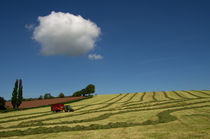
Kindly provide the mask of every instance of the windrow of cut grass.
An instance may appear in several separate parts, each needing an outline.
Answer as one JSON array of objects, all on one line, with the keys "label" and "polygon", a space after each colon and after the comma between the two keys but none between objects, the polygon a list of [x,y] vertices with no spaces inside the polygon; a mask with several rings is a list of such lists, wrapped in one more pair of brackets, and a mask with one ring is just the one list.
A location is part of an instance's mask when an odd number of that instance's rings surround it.
[{"label": "windrow of cut grass", "polygon": [[82,105],[78,105],[80,106],[95,105],[101,104],[108,103],[115,99],[120,97],[122,94],[116,94],[112,95],[104,95],[103,97],[97,96],[95,97],[97,97],[97,101],[94,99],[90,100],[90,102],[87,102]]},{"label": "windrow of cut grass", "polygon": [[183,91],[175,91],[188,99],[198,98],[200,96],[193,95],[187,92],[182,90]]},{"label": "windrow of cut grass", "polygon": [[[22,120],[26,121],[27,122],[32,122],[36,121],[34,122],[42,121],[53,120],[63,118],[69,117],[72,116],[70,117],[75,116],[71,114],[73,113],[60,113],[62,114],[56,113],[56,115],[53,113],[48,113],[46,114],[39,115],[33,116],[32,116],[25,118],[19,118],[11,120],[4,121],[0,121],[0,123],[5,123],[18,121],[18,123]],[[115,100],[110,103],[103,105],[105,106],[99,107],[98,107],[91,109],[80,111],[79,112],[83,114],[90,113],[92,112],[90,111],[97,111],[104,108],[108,107],[121,100],[127,96],[129,94],[125,94],[121,97],[119,96],[117,97],[118,99],[114,98],[117,100]],[[30,119],[35,119],[37,120],[30,121]],[[121,98],[119,98],[118,97],[119,97]]]},{"label": "windrow of cut grass", "polygon": [[132,99],[138,95],[138,93],[134,93],[129,99],[128,97],[128,100],[122,104],[124,105],[134,102],[131,100],[134,100]]},{"label": "windrow of cut grass", "polygon": [[130,103],[128,102],[132,101],[132,99],[139,93],[133,93],[131,97],[129,98],[128,99],[125,103]]},{"label": "windrow of cut grass", "polygon": [[155,98],[158,100],[156,101],[168,100],[172,100],[168,98],[167,98],[164,93],[164,91],[159,91],[161,92],[155,92]]},{"label": "windrow of cut grass", "polygon": [[205,98],[206,97],[210,97],[210,94],[203,92],[191,90],[187,92],[189,92],[194,93],[192,94],[196,94],[200,96]]},{"label": "windrow of cut grass", "polygon": [[[15,115],[11,115],[3,117],[0,117],[0,120],[8,119],[11,118],[15,118],[24,116],[28,116],[40,114],[52,113],[49,111],[45,111],[43,112],[38,112],[25,114]],[[1,122],[2,121],[0,121],[0,122]]]},{"label": "windrow of cut grass", "polygon": [[183,94],[179,92],[179,93],[176,91],[172,91],[172,92],[182,99],[190,99],[185,96],[183,96]]},{"label": "windrow of cut grass", "polygon": [[143,101],[144,99],[145,94],[146,96],[146,92],[142,93],[142,94],[140,98],[140,101]]},{"label": "windrow of cut grass", "polygon": [[[29,108],[31,109],[27,108],[21,109],[16,109],[15,111],[0,113],[0,119],[4,119],[4,120],[9,118],[13,118],[14,116],[14,118],[26,116],[30,116],[39,114],[48,113],[51,109],[49,105],[44,105],[44,106]],[[81,102],[90,98],[92,97],[86,97],[88,98],[83,98],[75,100],[71,100],[71,101],[64,102],[64,104],[72,104],[74,101],[74,103],[80,101],[81,101]]]},{"label": "windrow of cut grass", "polygon": [[[23,111],[19,110],[21,111],[16,111],[16,113],[21,113],[21,112],[24,114],[15,114],[13,115],[14,112],[11,112],[12,115],[7,115],[10,113],[4,113],[2,114],[6,116],[2,117],[0,117],[0,119],[3,119],[0,122],[0,124],[3,123],[13,122],[18,121],[31,119],[38,118],[46,116],[53,115],[53,114],[50,110],[49,105],[48,107],[40,108],[32,108],[32,111],[29,109]],[[39,112],[34,112],[37,110]],[[72,102],[68,103],[71,104],[71,103]],[[27,112],[29,113],[26,113]]]},{"label": "windrow of cut grass", "polygon": [[122,95],[121,94],[117,95],[111,98],[112,99],[105,100],[107,101],[97,103],[89,104],[82,106],[74,110],[78,110],[76,111],[81,110],[88,107],[93,106],[99,105],[102,104],[108,103],[117,98]]},{"label": "windrow of cut grass", "polygon": [[163,93],[165,97],[166,98],[170,100],[174,100],[174,98],[168,96],[166,92],[164,90]]},{"label": "windrow of cut grass", "polygon": [[[22,119],[18,119],[16,120],[20,120]],[[29,119],[32,118],[31,116]],[[37,117],[39,117],[38,115]]]},{"label": "windrow of cut grass", "polygon": [[[138,108],[142,108],[149,107],[151,108],[155,106],[159,106],[163,105],[165,106],[160,109],[166,108],[170,108],[171,107],[170,105],[168,106],[165,104],[172,104],[180,102],[188,101],[190,100],[178,100],[173,102],[171,101],[172,102],[161,101],[164,103],[155,103],[157,104],[153,103],[155,104],[146,103],[148,105],[142,105],[138,106],[137,104],[129,107],[123,108],[122,110],[128,109]],[[42,121],[46,121],[44,120],[37,120],[35,121],[28,121],[28,123],[40,123]],[[172,105],[172,107],[179,106],[183,106],[186,104],[184,103],[179,103],[178,105],[176,104],[177,105]],[[197,104],[201,103],[201,101],[199,101],[199,102],[187,104],[188,105]],[[70,117],[74,116],[77,116],[85,114],[86,113],[82,113],[80,114],[73,115]],[[158,107],[159,108],[151,109],[145,109],[148,110],[156,110],[160,108]],[[107,109],[109,110],[105,110],[108,111],[112,111],[115,109]],[[98,112],[102,112],[103,110],[99,111],[95,111],[94,113]],[[51,119],[55,120],[56,119],[52,118],[50,119],[45,119],[48,120],[53,120]],[[58,117],[59,119],[63,117]],[[210,102],[208,101],[203,101],[206,102]],[[121,110],[121,109],[119,107],[119,110]],[[145,104],[145,103],[141,103],[144,104]]]},{"label": "windrow of cut grass", "polygon": [[[103,120],[109,118],[110,116],[117,115],[125,113],[133,112],[146,111],[158,110],[165,109],[175,108],[178,107],[191,106],[199,104],[203,104],[210,102],[210,100],[204,100],[195,102],[191,102],[185,103],[184,102],[176,104],[176,102],[180,102],[178,100],[174,102],[168,102],[157,104],[149,105],[145,105],[141,107],[138,109],[127,108],[122,111],[120,111],[114,112],[108,111],[112,113],[107,113],[100,115],[96,117],[85,119],[69,121],[58,122],[48,123],[43,123],[43,121],[25,122],[20,123],[17,127],[26,127],[35,126],[52,125],[67,124],[78,123],[89,122]],[[78,114],[77,116],[80,116],[84,114]],[[165,105],[167,104],[174,104],[172,105]],[[154,107],[154,106],[158,106],[159,107]],[[189,100],[184,100],[187,101]],[[75,116],[77,115],[73,115]],[[10,128],[12,128],[11,126]]]},{"label": "windrow of cut grass", "polygon": [[183,89],[183,92],[185,92],[192,96],[196,97],[197,98],[203,98],[203,97],[193,93],[188,91],[184,91]]},{"label": "windrow of cut grass", "polygon": [[144,98],[143,97],[143,102],[153,102],[154,101],[153,94],[154,96],[153,92],[146,92]]},{"label": "windrow of cut grass", "polygon": [[[105,129],[125,127],[139,126],[148,125],[154,125],[162,123],[166,123],[171,122],[177,120],[177,117],[176,117],[170,114],[177,111],[179,111],[189,109],[194,109],[198,108],[209,107],[210,105],[205,105],[201,106],[197,106],[191,107],[179,108],[171,110],[166,110],[161,112],[157,114],[158,118],[159,119],[155,121],[149,120],[145,121],[141,123],[133,123],[121,122],[109,123],[105,125],[93,124],[92,124],[88,126],[82,126],[78,125],[74,127],[58,126],[46,128],[47,127],[42,127],[24,130],[25,131],[20,130],[8,131],[4,131],[0,132],[0,136],[2,137],[17,136],[29,135],[36,134],[49,133],[53,133],[63,131],[61,132],[68,131],[77,131],[92,130]],[[105,118],[108,115],[104,115]]]},{"label": "windrow of cut grass", "polygon": [[[36,111],[29,111],[29,113],[26,113],[27,111],[15,113],[15,115],[8,115],[8,119],[5,114],[4,116],[0,117],[0,137],[7,137],[27,135],[34,135],[34,137],[38,134],[43,134],[48,133],[49,135],[53,133],[66,132],[94,130],[98,133],[98,129],[102,130],[109,129],[118,130],[118,128],[122,128],[133,127],[139,128],[142,126],[151,126],[163,124],[177,123],[181,122],[181,124],[187,124],[182,121],[184,116],[185,120],[186,118],[187,112],[184,111],[190,111],[189,115],[195,119],[200,117],[207,118],[210,114],[206,113],[199,112],[204,109],[206,110],[210,110],[210,92],[201,90],[203,91],[182,91],[164,92],[166,91],[158,92],[151,92],[122,94],[94,96],[93,98],[79,102],[72,103],[71,105],[76,111],[72,113],[55,113],[49,112],[50,108],[46,109],[41,108]],[[199,124],[199,119],[198,122],[194,122],[193,124]],[[188,122],[192,122],[192,120],[188,118]],[[194,109],[199,109],[200,111],[196,110]]]},{"label": "windrow of cut grass", "polygon": [[210,96],[210,93],[203,91],[195,91],[209,96]]},{"label": "windrow of cut grass", "polygon": [[112,105],[120,101],[128,95],[130,94],[124,94],[123,96],[115,100],[104,105],[104,106],[92,109],[84,110],[86,111],[80,111],[83,112],[88,112],[100,110],[106,108],[110,107]]},{"label": "windrow of cut grass", "polygon": [[156,92],[153,92],[152,99],[153,97],[153,101],[158,101],[155,96],[156,94]]}]

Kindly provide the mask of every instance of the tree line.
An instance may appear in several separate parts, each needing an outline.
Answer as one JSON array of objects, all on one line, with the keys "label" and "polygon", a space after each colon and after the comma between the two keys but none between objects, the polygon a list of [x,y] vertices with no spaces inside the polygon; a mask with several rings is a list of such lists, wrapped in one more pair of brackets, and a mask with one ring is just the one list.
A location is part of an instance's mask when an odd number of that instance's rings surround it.
[{"label": "tree line", "polygon": [[86,88],[79,90],[81,91],[76,91],[75,94],[74,92],[72,96],[76,97],[77,96],[85,96],[89,95],[89,96],[95,92],[95,86],[93,84],[89,84],[89,85],[85,87]]},{"label": "tree line", "polygon": [[44,96],[40,95],[39,99],[38,97],[39,100],[44,99],[58,98],[64,98],[65,97],[64,93],[61,92],[57,97],[52,96],[50,93],[45,93]]},{"label": "tree line", "polygon": [[[11,103],[13,107],[13,109],[18,109],[22,102],[23,101],[28,101],[35,100],[56,98],[56,97],[53,97],[50,93],[45,93],[43,97],[41,94],[39,98],[23,98],[23,90],[22,79],[16,79],[12,94]],[[72,96],[74,97],[81,96],[88,96],[92,95],[95,91],[95,86],[93,84],[89,84],[89,85],[82,89],[78,91],[74,92]],[[5,100],[3,97],[0,97],[0,110],[4,110],[6,109],[5,106],[6,101]],[[57,98],[63,98],[65,97],[64,93],[61,92],[58,96],[57,95]]]}]

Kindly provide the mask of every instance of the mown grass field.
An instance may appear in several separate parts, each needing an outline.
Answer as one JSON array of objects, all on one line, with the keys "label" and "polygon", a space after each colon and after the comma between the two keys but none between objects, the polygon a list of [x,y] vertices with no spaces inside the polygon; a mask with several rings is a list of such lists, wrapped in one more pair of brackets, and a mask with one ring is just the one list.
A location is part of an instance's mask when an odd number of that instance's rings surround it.
[{"label": "mown grass field", "polygon": [[35,108],[21,111],[16,111],[0,114],[0,138],[45,138],[74,138],[83,139],[90,138],[88,139],[100,138],[104,139],[111,138],[115,139],[120,138],[156,138],[160,139],[167,138],[175,138],[179,139],[186,138],[210,138],[210,91],[203,90],[201,91],[171,91],[135,93],[104,95],[98,95],[88,99],[77,102],[71,103],[72,108],[75,109],[75,112],[67,113],[53,113],[50,111],[50,107]]}]

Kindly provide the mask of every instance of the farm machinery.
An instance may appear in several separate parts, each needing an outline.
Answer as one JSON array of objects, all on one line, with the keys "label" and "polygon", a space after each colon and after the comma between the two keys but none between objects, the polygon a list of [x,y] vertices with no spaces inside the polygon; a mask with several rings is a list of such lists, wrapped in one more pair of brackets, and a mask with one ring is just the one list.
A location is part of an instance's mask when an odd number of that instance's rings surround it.
[{"label": "farm machinery", "polygon": [[52,104],[51,107],[51,111],[56,112],[73,112],[74,110],[69,106],[71,105],[64,105],[64,103],[60,103],[58,104]]}]

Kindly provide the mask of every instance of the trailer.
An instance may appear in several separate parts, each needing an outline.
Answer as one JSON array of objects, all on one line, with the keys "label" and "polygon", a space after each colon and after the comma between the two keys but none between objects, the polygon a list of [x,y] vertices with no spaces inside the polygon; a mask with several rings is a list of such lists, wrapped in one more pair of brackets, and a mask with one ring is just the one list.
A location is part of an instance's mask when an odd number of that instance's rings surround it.
[{"label": "trailer", "polygon": [[64,103],[60,103],[56,104],[52,104],[51,107],[51,111],[56,112],[62,112],[60,111],[65,112],[73,112],[74,110],[69,106],[71,105],[64,105]]}]

